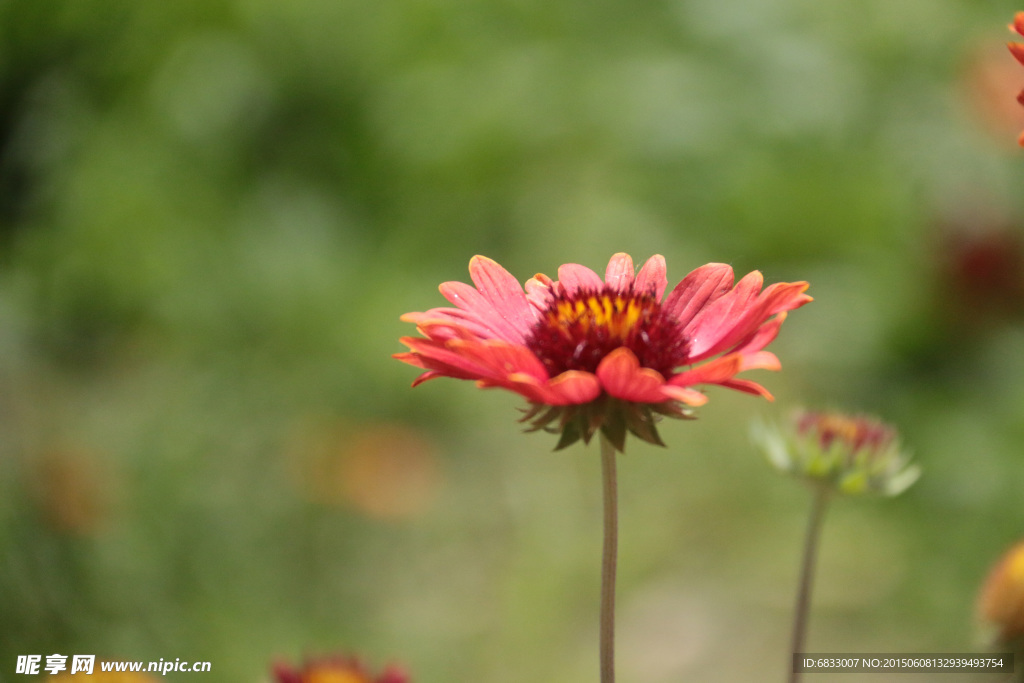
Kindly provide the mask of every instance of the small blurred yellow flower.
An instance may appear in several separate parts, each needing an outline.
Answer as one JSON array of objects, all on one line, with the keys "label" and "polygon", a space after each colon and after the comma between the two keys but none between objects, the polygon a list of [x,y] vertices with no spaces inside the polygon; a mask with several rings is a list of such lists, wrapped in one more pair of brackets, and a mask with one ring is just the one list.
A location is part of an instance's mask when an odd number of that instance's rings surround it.
[{"label": "small blurred yellow flower", "polygon": [[982,620],[998,629],[997,641],[1000,645],[1024,645],[1024,540],[1013,546],[998,562],[991,571],[981,590],[978,603],[978,613]]},{"label": "small blurred yellow flower", "polygon": [[854,495],[868,493],[893,496],[903,492],[919,478],[920,470],[917,466],[908,464],[909,456],[901,449],[895,429],[876,419],[865,416],[849,416],[841,413],[798,411],[785,430],[755,424],[754,437],[764,449],[771,464],[782,471],[831,488],[841,493]]}]

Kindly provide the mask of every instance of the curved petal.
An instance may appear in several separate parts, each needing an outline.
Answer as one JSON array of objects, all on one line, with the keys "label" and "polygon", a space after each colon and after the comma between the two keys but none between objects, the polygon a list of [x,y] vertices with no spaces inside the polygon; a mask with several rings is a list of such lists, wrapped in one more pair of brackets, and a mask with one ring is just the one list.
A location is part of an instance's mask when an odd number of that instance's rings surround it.
[{"label": "curved petal", "polygon": [[730,354],[698,366],[692,369],[673,376],[667,381],[670,385],[683,387],[701,384],[719,384],[733,377],[742,370],[742,357],[738,354]]},{"label": "curved petal", "polygon": [[543,274],[539,273],[525,283],[525,287],[527,299],[532,306],[539,311],[543,311],[547,309],[555,293],[557,284],[549,277]]},{"label": "curved petal", "polygon": [[652,294],[657,300],[661,299],[667,286],[667,271],[665,259],[662,255],[656,254],[648,259],[637,275],[633,285],[634,291],[646,292]]},{"label": "curved petal", "polygon": [[552,405],[545,395],[543,383],[531,376],[518,373],[513,374],[503,377],[478,379],[476,383],[479,388],[503,388],[518,393],[531,402],[542,403]]},{"label": "curved petal", "polygon": [[762,369],[772,371],[777,371],[781,370],[781,363],[778,358],[774,353],[766,351],[757,351],[759,352],[741,354],[742,360],[741,372],[754,369]]},{"label": "curved petal", "polygon": [[721,386],[762,397],[770,401],[774,401],[773,395],[765,388],[761,385],[750,380],[735,378],[722,383]]},{"label": "curved petal", "polygon": [[1024,36],[1024,11],[1018,11],[1015,15],[1013,23],[1008,27],[1013,31],[1014,31],[1023,36]]},{"label": "curved petal", "polygon": [[619,252],[612,256],[607,267],[605,275],[605,283],[610,286],[616,291],[622,293],[628,292],[632,287],[634,279],[634,267],[632,259],[628,254]]},{"label": "curved petal", "polygon": [[[452,376],[438,371],[431,370],[423,373],[416,378],[415,378],[410,387],[414,388],[427,381],[433,379],[440,377],[450,377]],[[408,355],[414,355],[413,353]],[[465,379],[471,379],[470,377]],[[395,356],[397,359],[398,355]]]},{"label": "curved petal", "polygon": [[692,330],[690,352],[693,363],[744,344],[755,336],[761,325],[775,314],[802,306],[813,299],[803,293],[808,287],[806,282],[788,283],[777,283],[767,288],[757,297],[762,279],[759,272],[755,271],[742,279],[733,290],[708,307],[707,311],[699,320]]},{"label": "curved petal", "polygon": [[468,284],[456,281],[441,283],[439,290],[444,297],[460,309],[473,316],[493,332],[493,336],[511,342],[522,343],[526,334],[505,318],[485,295]]},{"label": "curved petal", "polygon": [[660,389],[664,395],[669,399],[681,402],[687,405],[696,407],[705,404],[708,400],[706,396],[697,390],[687,387],[680,387],[667,384]]},{"label": "curved petal", "polygon": [[513,374],[527,375],[545,383],[548,379],[548,374],[541,361],[527,347],[498,340],[452,340],[446,346],[480,368],[485,377],[501,378]]},{"label": "curved petal", "polygon": [[481,388],[500,387],[517,392],[533,402],[554,406],[583,404],[592,401],[600,395],[601,388],[597,378],[589,373],[578,371],[568,371],[547,382],[540,380],[532,375],[521,373],[513,373],[503,377],[480,379],[477,383]]},{"label": "curved petal", "polygon": [[422,368],[435,371],[447,376],[459,379],[477,379],[487,374],[486,370],[457,352],[448,347],[449,342],[441,342],[428,339],[409,337],[404,337],[399,340],[411,349],[411,353],[408,352],[394,355],[397,359]]},{"label": "curved petal", "polygon": [[674,288],[665,301],[665,311],[684,327],[684,332],[688,332],[692,321],[709,305],[721,297],[732,288],[734,278],[733,269],[727,264],[711,263],[700,267],[691,272]]},{"label": "curved petal", "polygon": [[639,403],[659,403],[664,401],[665,397],[661,389],[665,384],[664,376],[652,369],[641,367],[635,354],[627,348],[620,347],[607,355],[598,365],[596,374],[603,388],[609,395],[624,400]]},{"label": "curved petal", "polygon": [[788,313],[784,311],[779,313],[772,319],[761,325],[749,339],[736,349],[736,353],[752,353],[761,350],[774,340],[777,336],[783,322],[786,320]]},{"label": "curved petal", "polygon": [[601,392],[601,386],[597,376],[587,372],[570,370],[560,374],[548,382],[548,388],[552,396],[556,397],[563,401],[562,405],[587,403],[597,398]]},{"label": "curved petal", "polygon": [[399,318],[403,321],[416,324],[419,332],[433,339],[464,338],[473,338],[486,339],[503,337],[487,325],[477,316],[469,312],[458,309],[439,308],[421,312],[406,313]]},{"label": "curved petal", "polygon": [[501,317],[508,321],[519,330],[526,331],[537,319],[537,311],[529,305],[522,287],[516,278],[496,262],[486,257],[478,255],[471,259],[469,267],[470,276],[480,292],[490,301]]},{"label": "curved petal", "polygon": [[1024,44],[1013,42],[1008,42],[1007,45],[1012,55],[1024,66]]},{"label": "curved petal", "polygon": [[587,267],[577,264],[564,264],[558,268],[558,281],[565,294],[571,295],[582,289],[600,291],[605,284],[596,273]]}]

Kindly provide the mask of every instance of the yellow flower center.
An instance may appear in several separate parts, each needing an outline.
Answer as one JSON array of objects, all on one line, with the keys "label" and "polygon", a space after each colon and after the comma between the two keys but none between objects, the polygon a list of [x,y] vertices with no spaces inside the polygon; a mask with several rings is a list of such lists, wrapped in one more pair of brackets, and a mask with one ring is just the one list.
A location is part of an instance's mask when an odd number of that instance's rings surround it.
[{"label": "yellow flower center", "polygon": [[607,294],[591,295],[583,299],[558,301],[555,306],[546,312],[546,320],[549,328],[558,329],[567,337],[571,337],[575,332],[582,331],[583,333],[598,332],[602,333],[612,340],[624,342],[641,318],[651,316],[651,302],[624,297],[620,294],[613,295]]},{"label": "yellow flower center", "polygon": [[607,287],[598,291],[581,290],[569,295],[559,295],[549,305],[531,331],[527,344],[543,363],[552,376],[568,370],[595,372],[602,359],[617,348],[627,347],[636,355],[642,366],[654,369],[667,376],[677,367],[685,364],[688,345],[677,323],[664,314],[660,303],[652,294],[641,292],[623,292]]}]

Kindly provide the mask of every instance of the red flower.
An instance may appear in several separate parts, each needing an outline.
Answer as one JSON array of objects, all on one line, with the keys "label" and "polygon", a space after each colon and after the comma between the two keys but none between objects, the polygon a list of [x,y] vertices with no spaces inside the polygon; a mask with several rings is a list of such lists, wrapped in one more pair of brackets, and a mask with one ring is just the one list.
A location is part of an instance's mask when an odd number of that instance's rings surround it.
[{"label": "red flower", "polygon": [[400,669],[393,666],[388,667],[377,677],[372,677],[357,659],[337,656],[318,660],[307,661],[300,670],[284,664],[274,665],[274,683],[410,683],[410,678]]},{"label": "red flower", "polygon": [[476,380],[479,387],[500,387],[519,393],[533,405],[524,419],[534,427],[562,433],[559,449],[581,438],[587,442],[599,428],[620,451],[627,429],[644,440],[660,444],[652,412],[686,418],[685,406],[699,406],[708,399],[693,386],[715,384],[772,399],[767,389],[736,374],[754,368],[777,370],[781,367],[775,355],[763,350],[775,337],[788,312],[809,302],[806,282],[773,284],[762,291],[763,277],[756,270],[735,283],[730,265],[709,263],[690,273],[662,300],[667,286],[665,258],[652,256],[635,276],[631,256],[620,252],[611,258],[603,281],[594,271],[575,263],[560,266],[557,281],[539,273],[522,287],[514,277],[492,259],[475,255],[468,268],[475,287],[459,282],[444,282],[439,290],[457,308],[440,308],[405,314],[401,320],[414,323],[423,336],[400,339],[411,351],[394,355],[398,359],[426,370],[412,385],[440,376]]},{"label": "red flower", "polygon": [[[1009,42],[1008,45],[1010,51],[1019,62],[1024,66],[1024,43]],[[1009,26],[1010,30],[1024,36],[1024,12],[1017,12],[1013,23]],[[1017,95],[1017,101],[1024,107],[1024,89]],[[1019,145],[1024,146],[1024,132],[1018,139]]]}]

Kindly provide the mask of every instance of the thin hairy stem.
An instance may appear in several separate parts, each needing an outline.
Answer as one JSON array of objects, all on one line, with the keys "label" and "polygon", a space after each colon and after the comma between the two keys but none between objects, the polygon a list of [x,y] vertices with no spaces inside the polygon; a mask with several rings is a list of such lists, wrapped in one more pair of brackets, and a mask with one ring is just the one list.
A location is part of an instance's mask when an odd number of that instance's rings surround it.
[{"label": "thin hairy stem", "polygon": [[803,652],[806,633],[817,552],[823,522],[830,494],[823,486],[815,490],[812,506],[805,537],[803,552],[803,558],[796,604],[794,614],[790,655],[790,683],[797,683],[800,677],[795,665],[795,654]]},{"label": "thin hairy stem", "polygon": [[600,439],[602,460],[604,523],[600,617],[600,683],[614,683],[615,678],[614,661],[615,593],[618,533],[616,455],[615,447],[603,434]]}]

